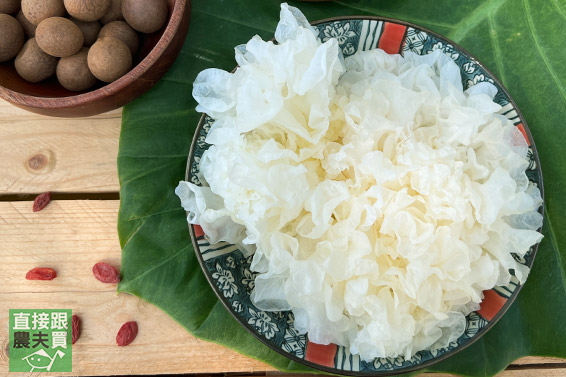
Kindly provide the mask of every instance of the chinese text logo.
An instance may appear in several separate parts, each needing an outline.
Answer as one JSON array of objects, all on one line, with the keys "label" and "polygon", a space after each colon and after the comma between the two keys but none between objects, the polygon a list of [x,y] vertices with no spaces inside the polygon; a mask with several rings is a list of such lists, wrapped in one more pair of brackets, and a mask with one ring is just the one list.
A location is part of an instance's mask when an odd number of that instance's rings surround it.
[{"label": "chinese text logo", "polygon": [[44,310],[14,310],[10,309],[9,314],[9,372],[72,372],[72,348],[71,341],[72,337],[71,318],[72,314],[70,309]]}]

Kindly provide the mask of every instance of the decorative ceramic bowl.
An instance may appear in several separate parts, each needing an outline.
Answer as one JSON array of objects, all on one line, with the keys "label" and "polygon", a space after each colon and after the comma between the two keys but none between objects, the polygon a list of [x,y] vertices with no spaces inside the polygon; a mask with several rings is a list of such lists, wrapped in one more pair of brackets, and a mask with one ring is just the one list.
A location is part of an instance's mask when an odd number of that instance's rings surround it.
[{"label": "decorative ceramic bowl", "polygon": [[188,30],[190,15],[190,0],[167,0],[169,8],[169,16],[166,26],[158,32],[151,34],[140,34],[140,47],[133,58],[134,66],[132,70],[117,80],[108,84],[100,83],[92,89],[82,92],[73,92],[62,87],[54,77],[40,83],[34,84],[27,82],[18,75],[14,67],[13,60],[0,64],[0,97],[20,108],[33,112],[45,115],[64,117],[80,117],[93,115],[109,111],[122,106],[143,94],[159,81],[173,63],[181,50]]},{"label": "decorative ceramic bowl", "polygon": [[[468,315],[464,334],[445,348],[432,351],[420,351],[409,360],[403,357],[389,358],[377,358],[369,362],[361,360],[358,355],[352,355],[347,348],[333,344],[321,345],[310,342],[308,336],[300,334],[295,330],[293,314],[289,312],[267,312],[257,309],[250,300],[256,274],[250,270],[251,257],[245,258],[236,246],[224,242],[212,245],[207,242],[200,227],[190,225],[190,232],[197,257],[208,280],[218,297],[235,318],[257,338],[271,348],[299,363],[331,373],[362,376],[371,375],[384,375],[408,372],[429,366],[465,348],[478,339],[495,324],[507,310],[518,294],[521,287],[516,278],[507,286],[499,286],[484,292],[485,297],[479,310]],[[543,191],[542,178],[535,147],[529,130],[521,114],[505,89],[497,79],[463,48],[435,33],[418,26],[395,20],[372,17],[343,17],[318,21],[313,25],[318,29],[320,41],[337,38],[344,56],[349,56],[360,50],[380,48],[392,54],[410,51],[423,55],[439,49],[452,58],[461,69],[464,88],[472,86],[479,82],[488,81],[495,85],[499,91],[493,100],[502,106],[500,113],[510,119],[523,134],[529,146],[528,158],[530,163],[527,172],[528,179]],[[205,138],[214,120],[204,114],[200,121],[192,143],[187,170],[187,180],[199,185],[197,174],[200,157],[209,146],[205,142]],[[532,267],[538,245],[534,245],[524,258],[515,257],[519,263]]]}]

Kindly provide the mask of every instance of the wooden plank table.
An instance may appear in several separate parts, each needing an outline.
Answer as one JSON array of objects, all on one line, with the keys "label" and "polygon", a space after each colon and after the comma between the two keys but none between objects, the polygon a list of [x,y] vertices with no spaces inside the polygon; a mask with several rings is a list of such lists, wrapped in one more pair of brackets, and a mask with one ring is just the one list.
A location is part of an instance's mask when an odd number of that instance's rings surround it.
[{"label": "wooden plank table", "polygon": [[[163,312],[133,296],[116,293],[115,285],[102,284],[93,278],[91,268],[96,262],[106,261],[116,266],[120,264],[120,248],[116,229],[119,203],[116,161],[121,121],[121,110],[83,119],[63,119],[46,117],[26,112],[0,100],[0,375],[19,376],[15,373],[8,374],[8,309],[70,308],[82,318],[82,336],[73,347],[73,372],[65,375],[87,376],[143,374],[270,375],[279,376],[283,375],[267,365],[223,347],[194,338]],[[566,360],[550,358],[528,357],[517,360],[501,376],[566,376]],[[122,323],[133,319],[138,322],[140,330],[135,342],[127,347],[116,347],[115,336]],[[38,266],[56,267],[59,277],[49,283],[25,280],[26,271]],[[32,213],[32,201],[36,194],[48,191],[54,192],[54,201],[41,212]]]}]

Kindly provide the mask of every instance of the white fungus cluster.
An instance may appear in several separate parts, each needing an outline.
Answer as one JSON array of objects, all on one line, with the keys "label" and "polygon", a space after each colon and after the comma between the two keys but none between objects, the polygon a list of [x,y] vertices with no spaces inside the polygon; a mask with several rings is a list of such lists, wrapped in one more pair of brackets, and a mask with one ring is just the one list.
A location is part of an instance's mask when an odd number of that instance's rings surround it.
[{"label": "white fungus cluster", "polygon": [[254,253],[252,269],[259,273],[251,299],[262,310],[293,310],[296,328],[317,343],[338,343],[364,359],[401,355],[409,357],[419,350],[444,347],[465,331],[465,315],[478,308],[485,290],[510,283],[511,271],[524,283],[529,269],[515,261],[511,253],[521,256],[543,237],[536,230],[543,221],[537,210],[541,204],[540,192],[525,177],[527,145],[522,135],[507,119],[496,114],[501,107],[492,101],[497,88],[484,82],[463,91],[459,67],[439,50],[429,55],[389,55],[380,50],[363,51],[343,60],[335,38],[323,43],[298,9],[283,4],[274,44],[255,37],[235,51],[239,67],[233,74],[212,68],[199,73],[192,92],[199,105],[197,109],[216,119],[205,141],[212,145],[201,158],[199,177],[204,187],[181,181],[176,191],[189,215],[189,223],[200,224],[211,243],[222,241],[238,244],[247,255]]}]

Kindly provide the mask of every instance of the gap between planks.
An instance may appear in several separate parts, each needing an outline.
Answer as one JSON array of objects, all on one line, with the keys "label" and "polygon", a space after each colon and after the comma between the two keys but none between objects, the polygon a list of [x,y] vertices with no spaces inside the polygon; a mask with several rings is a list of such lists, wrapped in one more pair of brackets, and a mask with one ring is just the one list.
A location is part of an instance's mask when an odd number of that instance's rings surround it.
[{"label": "gap between planks", "polygon": [[[52,193],[52,200],[119,200],[121,195],[117,192],[101,193],[59,193],[55,192],[57,193]],[[21,194],[16,194],[4,195],[0,194],[0,202],[30,201],[34,201],[38,194],[32,193],[23,193]]]},{"label": "gap between planks", "polygon": [[[162,311],[136,297],[124,294],[117,295],[113,287],[101,283],[93,278],[91,270],[94,263],[103,260],[120,267],[120,248],[116,230],[119,201],[55,200],[40,212],[33,213],[29,202],[0,202],[0,237],[2,244],[0,251],[0,319],[0,344],[6,341],[8,308],[27,308],[71,308],[84,318],[83,325],[84,337],[82,346],[78,344],[73,375],[199,373],[252,373],[256,371],[271,374],[273,368],[217,345],[195,339]],[[539,357],[528,357],[516,361],[502,376],[565,375],[565,360]],[[140,336],[138,346],[116,349],[113,338],[119,325],[130,319],[140,320]],[[57,269],[59,276],[51,282],[26,281],[24,277],[27,270],[40,265],[50,266]],[[7,363],[0,360],[0,375],[7,371]],[[441,376],[433,373],[425,376]]]}]

